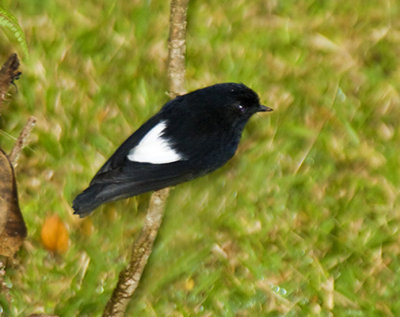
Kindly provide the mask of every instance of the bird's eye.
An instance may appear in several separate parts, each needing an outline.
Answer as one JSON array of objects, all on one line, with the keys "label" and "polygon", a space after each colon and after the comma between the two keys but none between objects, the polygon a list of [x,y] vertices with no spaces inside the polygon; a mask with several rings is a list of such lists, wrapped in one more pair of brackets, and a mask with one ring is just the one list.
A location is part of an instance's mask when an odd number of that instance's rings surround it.
[{"label": "bird's eye", "polygon": [[238,110],[242,113],[246,112],[245,111],[245,107],[241,104],[238,104],[237,107]]}]

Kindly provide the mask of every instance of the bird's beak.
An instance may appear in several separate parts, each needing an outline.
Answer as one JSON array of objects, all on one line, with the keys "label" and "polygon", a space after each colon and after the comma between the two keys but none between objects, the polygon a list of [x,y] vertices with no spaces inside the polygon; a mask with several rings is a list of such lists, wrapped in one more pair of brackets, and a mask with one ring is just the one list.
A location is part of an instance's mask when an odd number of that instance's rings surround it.
[{"label": "bird's beak", "polygon": [[269,107],[263,105],[259,105],[257,109],[257,112],[269,112],[273,111],[273,109]]}]

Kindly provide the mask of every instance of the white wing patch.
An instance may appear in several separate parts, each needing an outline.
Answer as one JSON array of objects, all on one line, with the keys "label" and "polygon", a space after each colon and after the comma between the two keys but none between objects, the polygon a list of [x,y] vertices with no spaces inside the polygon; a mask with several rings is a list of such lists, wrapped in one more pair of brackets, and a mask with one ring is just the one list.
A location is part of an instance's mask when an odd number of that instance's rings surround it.
[{"label": "white wing patch", "polygon": [[174,162],[185,159],[181,155],[174,150],[168,140],[162,137],[162,133],[166,127],[166,121],[161,121],[148,132],[142,139],[139,144],[130,150],[127,157],[130,161],[140,162],[144,163],[161,164]]}]

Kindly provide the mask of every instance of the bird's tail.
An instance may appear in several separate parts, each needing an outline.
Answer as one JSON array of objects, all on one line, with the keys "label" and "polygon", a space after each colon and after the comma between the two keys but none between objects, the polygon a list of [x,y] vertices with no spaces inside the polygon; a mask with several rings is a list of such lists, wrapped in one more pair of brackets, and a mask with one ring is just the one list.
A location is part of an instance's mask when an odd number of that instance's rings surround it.
[{"label": "bird's tail", "polygon": [[119,183],[98,183],[92,184],[74,199],[72,206],[74,210],[74,214],[78,215],[82,218],[88,215],[95,209],[104,203],[113,201],[137,195],[150,190],[153,188],[141,187],[136,186],[136,183],[130,183],[128,182],[123,184]]},{"label": "bird's tail", "polygon": [[89,187],[76,197],[73,202],[72,207],[74,210],[74,214],[78,215],[82,218],[90,214],[92,211],[105,202],[105,199],[99,199],[99,196],[103,190],[104,186],[103,184],[94,184]]}]

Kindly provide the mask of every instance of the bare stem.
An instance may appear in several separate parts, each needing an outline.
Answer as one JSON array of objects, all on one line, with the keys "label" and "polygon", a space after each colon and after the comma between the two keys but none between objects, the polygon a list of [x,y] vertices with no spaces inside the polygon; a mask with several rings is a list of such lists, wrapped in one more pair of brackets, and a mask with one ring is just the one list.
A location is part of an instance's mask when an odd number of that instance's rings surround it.
[{"label": "bare stem", "polygon": [[32,116],[31,116],[26,123],[9,155],[9,159],[13,166],[15,167],[17,163],[21,150],[26,146],[28,138],[30,135],[32,130],[36,123],[36,118]]},{"label": "bare stem", "polygon": [[[138,238],[133,244],[131,258],[127,268],[120,273],[119,279],[111,297],[107,304],[103,314],[104,317],[113,316],[123,316],[130,300],[139,284],[140,279],[149,257],[152,252],[153,245],[163,218],[165,206],[169,191],[167,188],[154,193],[151,197],[149,206],[142,230]],[[168,66],[169,94],[171,98],[184,93],[185,57],[185,42],[187,9],[189,0],[171,0],[170,19],[169,49]]]},{"label": "bare stem", "polygon": [[184,83],[185,71],[186,32],[187,20],[187,9],[189,0],[172,0],[171,2],[169,39],[168,46],[169,50],[168,61],[168,68],[169,90],[170,97],[172,98],[185,93]]}]

